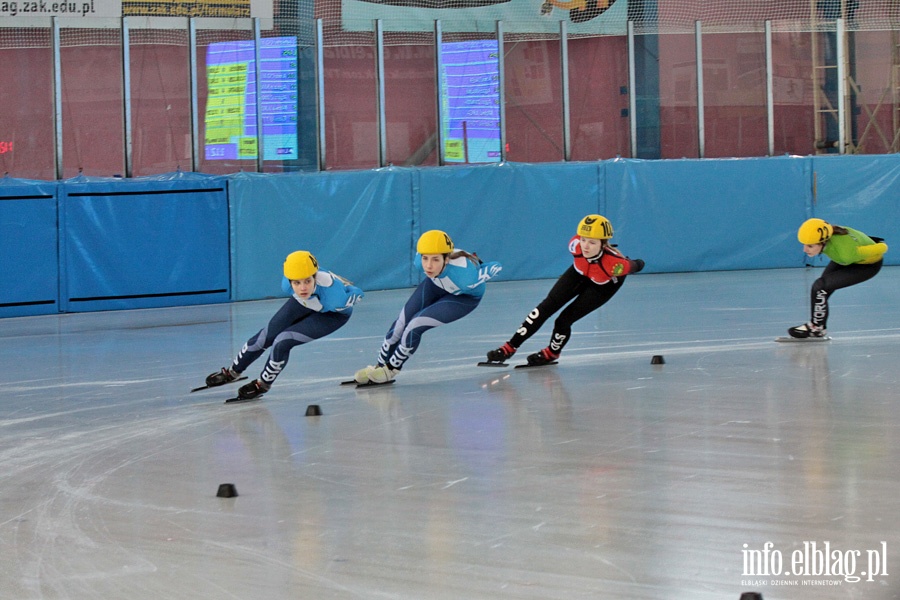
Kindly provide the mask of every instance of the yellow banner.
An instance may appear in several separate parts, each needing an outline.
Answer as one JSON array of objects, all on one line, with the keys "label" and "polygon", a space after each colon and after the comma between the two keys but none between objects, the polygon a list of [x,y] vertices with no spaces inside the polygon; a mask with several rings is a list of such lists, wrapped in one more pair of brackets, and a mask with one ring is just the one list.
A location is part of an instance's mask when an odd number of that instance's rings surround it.
[{"label": "yellow banner", "polygon": [[151,1],[129,0],[122,0],[122,16],[168,16],[191,17],[215,17],[242,18],[251,16],[251,5],[250,0],[193,0],[189,1],[173,0],[155,0]]}]

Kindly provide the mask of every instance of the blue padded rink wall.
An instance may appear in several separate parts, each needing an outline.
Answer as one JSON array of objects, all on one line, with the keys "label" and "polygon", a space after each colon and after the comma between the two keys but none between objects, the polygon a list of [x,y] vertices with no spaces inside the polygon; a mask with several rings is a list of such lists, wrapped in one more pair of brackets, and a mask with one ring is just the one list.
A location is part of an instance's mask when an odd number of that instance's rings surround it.
[{"label": "blue padded rink wall", "polygon": [[[337,385],[374,358],[382,336],[409,294],[409,288],[369,292],[347,325],[328,338],[297,348],[275,387],[258,403],[224,405],[236,387],[187,393],[231,357],[276,311],[283,299],[0,319],[2,464],[0,494],[0,598],[495,599],[737,599],[743,591],[759,591],[765,599],[900,598],[900,481],[900,417],[897,410],[900,269],[889,265],[869,282],[833,294],[829,343],[777,344],[772,339],[806,318],[809,287],[822,267],[802,268],[794,233],[805,212],[783,215],[791,228],[761,241],[763,252],[788,254],[786,268],[637,274],[609,304],[576,324],[572,340],[557,366],[526,370],[476,367],[486,351],[505,341],[552,284],[553,272],[532,280],[490,282],[482,304],[463,320],[431,330],[394,385],[366,390]],[[820,194],[816,210],[893,241],[895,210],[870,208],[876,220],[841,196]],[[631,216],[606,205],[623,251],[652,263],[681,260],[677,240],[646,247]],[[687,247],[690,258],[716,266],[728,252],[753,253],[745,244],[732,248],[710,229],[708,255]],[[562,238],[538,247],[552,269],[563,270],[570,215],[563,215]],[[502,251],[448,225],[460,244],[492,260]],[[371,258],[378,272],[407,277],[408,261]],[[548,343],[549,323],[514,357],[516,363]],[[647,211],[648,240],[675,216]],[[343,274],[359,262],[320,258],[323,266]],[[224,482],[236,485],[238,498],[215,497]],[[321,406],[322,416],[304,416],[310,404]],[[703,231],[707,214],[699,210],[694,221]],[[233,260],[242,261],[240,231]]]}]

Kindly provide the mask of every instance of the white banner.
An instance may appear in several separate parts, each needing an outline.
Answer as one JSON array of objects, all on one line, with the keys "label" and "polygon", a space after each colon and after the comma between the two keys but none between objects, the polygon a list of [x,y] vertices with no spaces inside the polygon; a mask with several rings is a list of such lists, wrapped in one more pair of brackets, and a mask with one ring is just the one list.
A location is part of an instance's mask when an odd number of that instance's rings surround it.
[{"label": "white banner", "polygon": [[4,26],[12,27],[21,26],[15,21],[11,22],[6,20],[30,19],[37,17],[64,17],[68,18],[121,17],[122,4],[121,0],[0,0],[0,19],[4,19]]},{"label": "white banner", "polygon": [[444,32],[494,32],[496,20],[503,21],[505,31],[511,33],[553,33],[559,31],[559,21],[568,21],[569,34],[596,34],[617,35],[626,33],[627,13],[627,0],[342,0],[342,22],[344,30],[359,31],[373,31],[372,21],[380,18],[386,31],[433,31],[435,20],[440,20]]}]

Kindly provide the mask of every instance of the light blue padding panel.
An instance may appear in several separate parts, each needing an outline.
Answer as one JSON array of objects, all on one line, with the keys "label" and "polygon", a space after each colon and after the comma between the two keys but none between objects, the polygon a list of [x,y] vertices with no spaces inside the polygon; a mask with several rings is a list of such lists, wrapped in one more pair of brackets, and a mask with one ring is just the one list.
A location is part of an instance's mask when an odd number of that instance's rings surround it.
[{"label": "light blue padding panel", "polygon": [[169,175],[124,180],[80,177],[64,181],[60,188],[61,268],[61,310],[70,312],[99,310],[145,308],[230,301],[228,219],[227,197],[224,178],[193,174],[178,173]]},{"label": "light blue padding panel", "polygon": [[850,227],[871,235],[884,238],[890,249],[883,259],[886,265],[900,265],[900,154],[874,156],[814,157],[812,163],[817,182],[817,197],[810,216],[821,218],[831,223]]},{"label": "light blue padding panel", "polygon": [[229,193],[232,210],[232,249],[235,301],[283,296],[281,285],[284,257],[296,250],[307,250],[315,255],[321,267],[351,280],[363,290],[394,289],[410,286],[410,235],[413,219],[412,181],[414,170],[389,168],[370,171],[309,174],[239,174],[229,177]]},{"label": "light blue padding panel", "polygon": [[805,256],[796,240],[797,227],[806,219],[811,196],[810,161],[804,158],[778,157],[757,159],[648,161],[634,160],[606,161],[606,215],[615,227],[615,241],[628,256],[646,260],[646,272],[675,272],[775,268],[803,266]]},{"label": "light blue padding panel", "polygon": [[58,312],[58,269],[57,188],[55,183],[6,178],[1,178],[0,183],[0,317],[21,316],[54,313]]},{"label": "light blue padding panel", "polygon": [[419,224],[412,237],[417,238],[421,232],[433,229],[445,230],[458,247],[477,254],[485,261],[499,260],[504,267],[496,281],[547,278],[556,278],[573,262],[567,247],[581,219],[588,214],[597,213],[601,208],[602,163],[569,163],[533,164],[504,163],[496,165],[421,169],[420,184],[421,200]]}]

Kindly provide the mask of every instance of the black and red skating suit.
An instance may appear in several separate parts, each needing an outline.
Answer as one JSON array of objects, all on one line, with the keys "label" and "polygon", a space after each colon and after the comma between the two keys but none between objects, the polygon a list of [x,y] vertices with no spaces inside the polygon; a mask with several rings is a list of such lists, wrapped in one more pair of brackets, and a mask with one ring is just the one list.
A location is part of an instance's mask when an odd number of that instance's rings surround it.
[{"label": "black and red skating suit", "polygon": [[574,255],[574,269],[580,274],[587,277],[596,284],[602,285],[611,281],[616,282],[617,278],[632,273],[634,263],[619,252],[617,248],[608,245],[604,247],[599,255],[591,259],[586,259],[582,253],[580,243],[580,236],[576,235],[569,241],[569,251]]},{"label": "black and red skating suit", "polygon": [[576,235],[569,241],[569,250],[574,257],[573,264],[561,275],[548,294],[529,314],[508,343],[514,348],[518,348],[523,342],[536,333],[547,319],[568,303],[555,322],[549,346],[551,352],[557,356],[570,338],[572,324],[603,305],[618,291],[628,274],[634,273],[643,269],[643,261],[629,259],[613,246],[605,245],[597,257],[586,259],[581,252],[580,236]]}]

